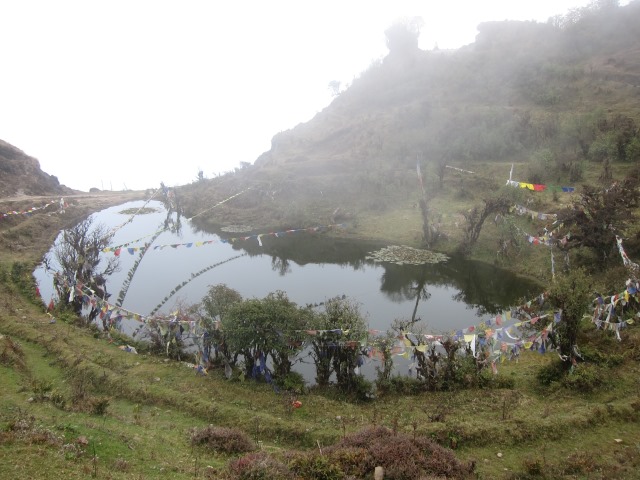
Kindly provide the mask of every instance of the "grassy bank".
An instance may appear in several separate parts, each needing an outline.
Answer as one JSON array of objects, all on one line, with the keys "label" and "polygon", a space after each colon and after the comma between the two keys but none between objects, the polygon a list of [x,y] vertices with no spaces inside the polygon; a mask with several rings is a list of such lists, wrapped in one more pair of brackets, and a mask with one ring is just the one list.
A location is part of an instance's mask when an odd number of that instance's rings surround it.
[{"label": "grassy bank", "polygon": [[575,391],[558,384],[541,388],[536,378],[538,370],[555,357],[527,351],[519,362],[500,365],[499,377],[506,388],[417,394],[391,394],[366,403],[350,403],[332,394],[314,391],[295,397],[304,405],[298,409],[290,409],[291,395],[277,394],[266,384],[225,380],[222,371],[211,371],[207,377],[198,376],[184,363],[146,354],[135,355],[121,350],[98,333],[61,321],[51,324],[41,308],[13,292],[10,284],[2,283],[4,303],[0,321],[3,393],[0,405],[2,432],[0,471],[9,478],[51,478],[52,471],[67,478],[161,478],[215,478],[231,456],[190,445],[190,430],[211,424],[242,429],[265,450],[277,456],[288,450],[313,450],[330,445],[349,432],[380,424],[396,431],[428,437],[453,450],[460,459],[475,461],[479,478],[607,478],[634,478],[640,461],[640,392],[638,384],[640,337],[630,329],[620,343],[606,333],[585,325],[580,341],[602,357],[596,371],[599,381]]},{"label": "grassy bank", "polygon": [[[192,430],[212,425],[242,430],[255,446],[283,462],[294,452],[318,452],[353,432],[375,426],[386,426],[393,434],[427,438],[451,450],[460,461],[474,462],[476,478],[636,478],[640,459],[640,386],[639,382],[640,337],[633,326],[623,331],[620,343],[609,332],[597,330],[586,320],[578,341],[588,355],[588,365],[572,383],[557,381],[542,386],[538,378],[541,369],[556,359],[555,355],[524,352],[519,361],[500,364],[497,378],[483,389],[412,394],[410,386],[399,381],[394,392],[363,403],[351,402],[332,391],[313,390],[297,396],[275,392],[269,385],[225,379],[222,371],[214,370],[200,377],[187,364],[146,353],[135,355],[118,349],[129,340],[116,337],[112,342],[100,332],[77,326],[73,317],[59,316],[53,324],[36,295],[29,275],[60,229],[107,205],[79,200],[65,215],[36,215],[20,217],[2,225],[0,256],[0,363],[0,477],[21,479],[54,478],[221,478],[227,462],[239,456],[191,444]],[[419,238],[411,230],[419,230],[419,211],[408,201],[406,208],[380,213],[359,211],[356,225],[345,233],[358,238],[388,239],[390,243],[417,245]],[[489,221],[473,256],[499,262],[542,281],[549,279],[548,249],[523,244],[510,258],[496,258],[494,245],[502,224]],[[443,250],[455,248],[460,210],[480,199],[481,189],[464,194],[443,192],[433,198],[432,207],[442,215],[442,230],[450,239],[441,244]],[[549,209],[556,200],[540,196],[533,208]],[[522,230],[535,226],[528,218],[515,218]],[[490,175],[498,175],[500,167],[485,167]],[[303,404],[299,409],[290,408],[294,398]],[[124,199],[111,199],[114,205]]]}]

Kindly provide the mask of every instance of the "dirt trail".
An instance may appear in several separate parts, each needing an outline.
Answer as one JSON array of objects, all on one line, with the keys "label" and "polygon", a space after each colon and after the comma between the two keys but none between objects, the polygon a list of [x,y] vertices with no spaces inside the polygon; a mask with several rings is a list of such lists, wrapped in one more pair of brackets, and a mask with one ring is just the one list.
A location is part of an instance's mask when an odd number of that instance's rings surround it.
[{"label": "dirt trail", "polygon": [[91,193],[79,192],[74,194],[60,195],[56,194],[48,195],[40,195],[36,196],[32,195],[18,195],[0,198],[0,205],[5,203],[43,200],[58,199],[61,197],[67,199],[78,199],[97,200],[99,204],[106,199],[109,201],[116,201],[119,199],[126,201],[133,199],[141,198],[146,194],[142,191],[134,191],[118,192],[107,191],[103,192]]}]

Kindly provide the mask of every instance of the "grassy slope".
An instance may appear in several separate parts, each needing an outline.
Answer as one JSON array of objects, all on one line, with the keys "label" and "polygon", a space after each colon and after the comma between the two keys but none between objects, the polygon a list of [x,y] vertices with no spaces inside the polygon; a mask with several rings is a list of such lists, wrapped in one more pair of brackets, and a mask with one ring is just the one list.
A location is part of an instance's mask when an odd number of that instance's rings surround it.
[{"label": "grassy slope", "polygon": [[[2,394],[0,401],[0,478],[85,478],[95,473],[98,478],[215,478],[229,457],[190,446],[189,429],[210,424],[239,427],[262,442],[265,448],[277,454],[287,449],[307,449],[332,443],[343,433],[377,423],[432,437],[444,445],[454,446],[460,458],[476,460],[480,478],[525,478],[539,469],[553,479],[572,472],[582,478],[635,478],[640,459],[640,445],[638,365],[640,336],[630,328],[620,344],[605,332],[597,332],[587,325],[580,343],[621,358],[622,363],[607,370],[607,384],[590,394],[576,394],[559,387],[541,389],[534,378],[539,367],[553,359],[553,355],[525,354],[519,363],[501,365],[499,376],[514,380],[517,388],[387,397],[360,406],[314,393],[300,397],[304,407],[292,411],[288,408],[289,396],[275,394],[268,386],[224,380],[221,371],[199,378],[185,364],[151,356],[126,354],[101,336],[61,321],[51,325],[40,304],[10,280],[11,265],[18,260],[30,269],[46,249],[59,228],[78,219],[84,208],[80,199],[73,218],[38,215],[16,219],[9,230],[4,226],[0,263],[4,272],[0,286],[0,334],[5,336],[0,352],[7,348],[7,338],[19,343],[23,356],[7,354],[0,367]],[[109,403],[105,414],[97,414],[89,406],[106,399]],[[392,216],[405,221],[416,213],[409,210]],[[23,245],[17,253],[12,246]]]},{"label": "grassy slope", "polygon": [[[430,436],[447,445],[456,445],[459,457],[477,460],[481,478],[509,478],[508,472],[532,471],[538,462],[554,477],[568,465],[578,473],[594,473],[591,478],[635,478],[635,468],[640,464],[638,412],[640,405],[637,361],[631,356],[610,371],[607,386],[590,395],[573,394],[562,389],[539,389],[535,380],[536,370],[553,357],[527,353],[518,364],[508,363],[501,366],[499,375],[516,380],[515,390],[468,391],[383,398],[370,404],[355,405],[313,394],[302,396],[303,408],[291,412],[286,404],[287,396],[277,395],[265,385],[225,381],[220,372],[213,372],[207,377],[198,377],[184,364],[151,356],[126,354],[104,339],[65,323],[49,324],[41,308],[32,305],[3,285],[3,312],[0,322],[1,333],[20,343],[25,365],[1,365],[3,389],[0,418],[4,427],[33,417],[33,427],[27,430],[12,429],[1,436],[0,473],[9,478],[51,478],[52,471],[67,478],[85,478],[96,469],[100,478],[155,478],[169,472],[172,478],[203,477],[206,466],[220,467],[228,458],[189,446],[189,428],[211,424],[239,427],[264,443],[266,449],[277,452],[285,448],[313,448],[317,440],[324,446],[339,437],[343,424],[335,419],[342,416],[349,431],[373,424],[398,425],[400,429]],[[619,344],[600,331],[586,333],[607,352],[623,354],[640,345],[640,339],[634,331]],[[110,401],[105,415],[77,411],[72,399],[81,388],[82,384],[88,400],[96,398]],[[65,398],[65,407],[36,399],[49,386],[53,399]],[[76,456],[72,447],[83,435],[88,441],[83,454]],[[443,413],[441,421],[430,421],[435,413]],[[615,476],[600,475],[593,472],[615,472]]]}]

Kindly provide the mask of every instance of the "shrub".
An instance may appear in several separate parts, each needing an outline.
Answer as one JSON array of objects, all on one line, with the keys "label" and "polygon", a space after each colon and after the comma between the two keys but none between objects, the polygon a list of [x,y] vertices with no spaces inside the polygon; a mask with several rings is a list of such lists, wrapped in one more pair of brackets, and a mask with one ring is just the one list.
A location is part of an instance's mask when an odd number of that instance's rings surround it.
[{"label": "shrub", "polygon": [[42,401],[49,400],[51,392],[53,388],[53,384],[46,380],[33,379],[32,382],[32,388],[34,395],[34,401]]},{"label": "shrub", "polygon": [[453,452],[438,445],[426,437],[399,433],[383,427],[374,427],[345,436],[339,443],[323,449],[322,455],[315,451],[304,453],[286,453],[287,465],[263,452],[253,453],[231,462],[227,465],[228,480],[262,480],[302,478],[312,480],[329,480],[349,478],[370,478],[376,466],[382,466],[385,470],[385,479],[394,480],[403,480],[438,477],[457,478],[467,478],[474,470],[474,463],[465,463],[457,460]]},{"label": "shrub", "polygon": [[250,452],[256,449],[249,436],[239,429],[220,427],[210,425],[201,429],[196,428],[191,430],[191,443],[194,445],[203,445],[213,450],[229,454]]},{"label": "shrub", "polygon": [[536,377],[539,383],[544,386],[548,386],[555,382],[559,382],[566,373],[567,371],[562,361],[554,360],[548,364],[541,367],[537,372]]},{"label": "shrub", "polygon": [[292,393],[301,394],[305,393],[306,383],[303,375],[298,372],[292,371],[287,373],[284,378],[280,378],[275,380],[276,385],[278,385],[281,389],[292,392]]},{"label": "shrub", "polygon": [[537,457],[533,458],[525,458],[523,461],[523,466],[527,474],[533,476],[539,476],[543,474],[545,465],[543,460]]},{"label": "shrub", "polygon": [[584,393],[590,393],[605,383],[605,373],[602,368],[588,364],[582,364],[571,373],[567,375],[562,379],[561,384],[566,388]]},{"label": "shrub", "polygon": [[345,475],[339,466],[331,461],[327,456],[319,455],[314,452],[310,454],[299,454],[290,459],[289,463],[289,467],[297,477],[312,480],[340,480],[345,478]]},{"label": "shrub", "polygon": [[374,385],[372,381],[367,380],[364,376],[360,375],[356,375],[353,379],[351,384],[349,393],[350,397],[357,401],[368,401],[374,398]]},{"label": "shrub", "polygon": [[293,479],[294,476],[286,465],[270,456],[265,452],[259,452],[246,455],[236,460],[229,462],[227,469],[227,480],[271,480],[280,479],[284,480]]},{"label": "shrub", "polygon": [[376,465],[374,464],[372,456],[368,450],[364,448],[354,447],[345,447],[331,451],[328,455],[330,462],[338,466],[347,477],[351,476],[356,477],[363,472],[370,472],[374,470]]},{"label": "shrub", "polygon": [[[398,480],[419,478],[426,475],[454,477],[462,477],[472,472],[473,464],[466,464],[457,460],[453,452],[438,445],[428,438],[421,436],[416,437],[402,433],[395,433],[385,427],[374,427],[347,436],[337,444],[325,450],[326,455],[334,460],[342,467],[348,466],[351,474],[357,477],[365,477],[370,475],[374,467],[379,465],[385,468],[385,478]],[[350,458],[356,455],[362,457],[361,470],[357,473],[353,462],[346,465],[340,464],[340,459],[351,462]],[[344,456],[341,452],[347,452],[351,452],[351,456]]]},{"label": "shrub", "polygon": [[414,395],[425,391],[426,387],[424,382],[416,378],[406,376],[396,375],[385,381],[384,380],[376,382],[376,385],[379,392],[384,393],[407,395]]},{"label": "shrub", "polygon": [[624,360],[624,355],[613,353],[606,353],[589,345],[584,345],[581,349],[581,355],[585,361],[593,364],[609,368],[618,366],[622,364]]},{"label": "shrub", "polygon": [[597,466],[597,462],[593,455],[586,452],[577,452],[569,455],[564,464],[563,473],[566,475],[580,475],[596,471]]},{"label": "shrub", "polygon": [[467,383],[470,388],[474,386],[480,389],[513,389],[515,386],[515,382],[514,378],[496,374],[484,367],[482,370],[467,374]]},{"label": "shrub", "polygon": [[87,401],[87,410],[91,413],[95,415],[99,415],[101,416],[106,414],[110,403],[110,399],[106,397],[90,397]]}]

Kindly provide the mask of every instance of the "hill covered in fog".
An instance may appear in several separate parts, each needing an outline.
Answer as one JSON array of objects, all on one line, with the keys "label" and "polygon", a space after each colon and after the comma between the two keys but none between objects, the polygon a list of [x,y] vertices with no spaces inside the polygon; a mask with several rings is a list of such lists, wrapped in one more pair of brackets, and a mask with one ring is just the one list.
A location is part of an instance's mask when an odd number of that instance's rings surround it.
[{"label": "hill covered in fog", "polygon": [[[419,50],[419,32],[410,23],[393,26],[386,31],[390,52],[383,60],[372,65],[337,95],[332,103],[310,121],[273,136],[271,149],[236,173],[186,186],[182,193],[186,209],[195,214],[203,204],[252,186],[252,190],[212,213],[198,218],[202,223],[225,224],[241,215],[253,225],[276,227],[334,220],[341,213],[352,218],[380,217],[414,205],[419,198],[416,164],[421,166],[429,196],[448,202],[459,200],[463,209],[505,184],[511,163],[515,163],[518,179],[532,183],[581,184],[586,172],[598,168],[634,165],[640,159],[640,0],[620,8],[613,2],[598,2],[545,23],[510,21],[481,23],[475,43],[455,51]],[[477,174],[467,176],[446,166],[465,169]]]}]

